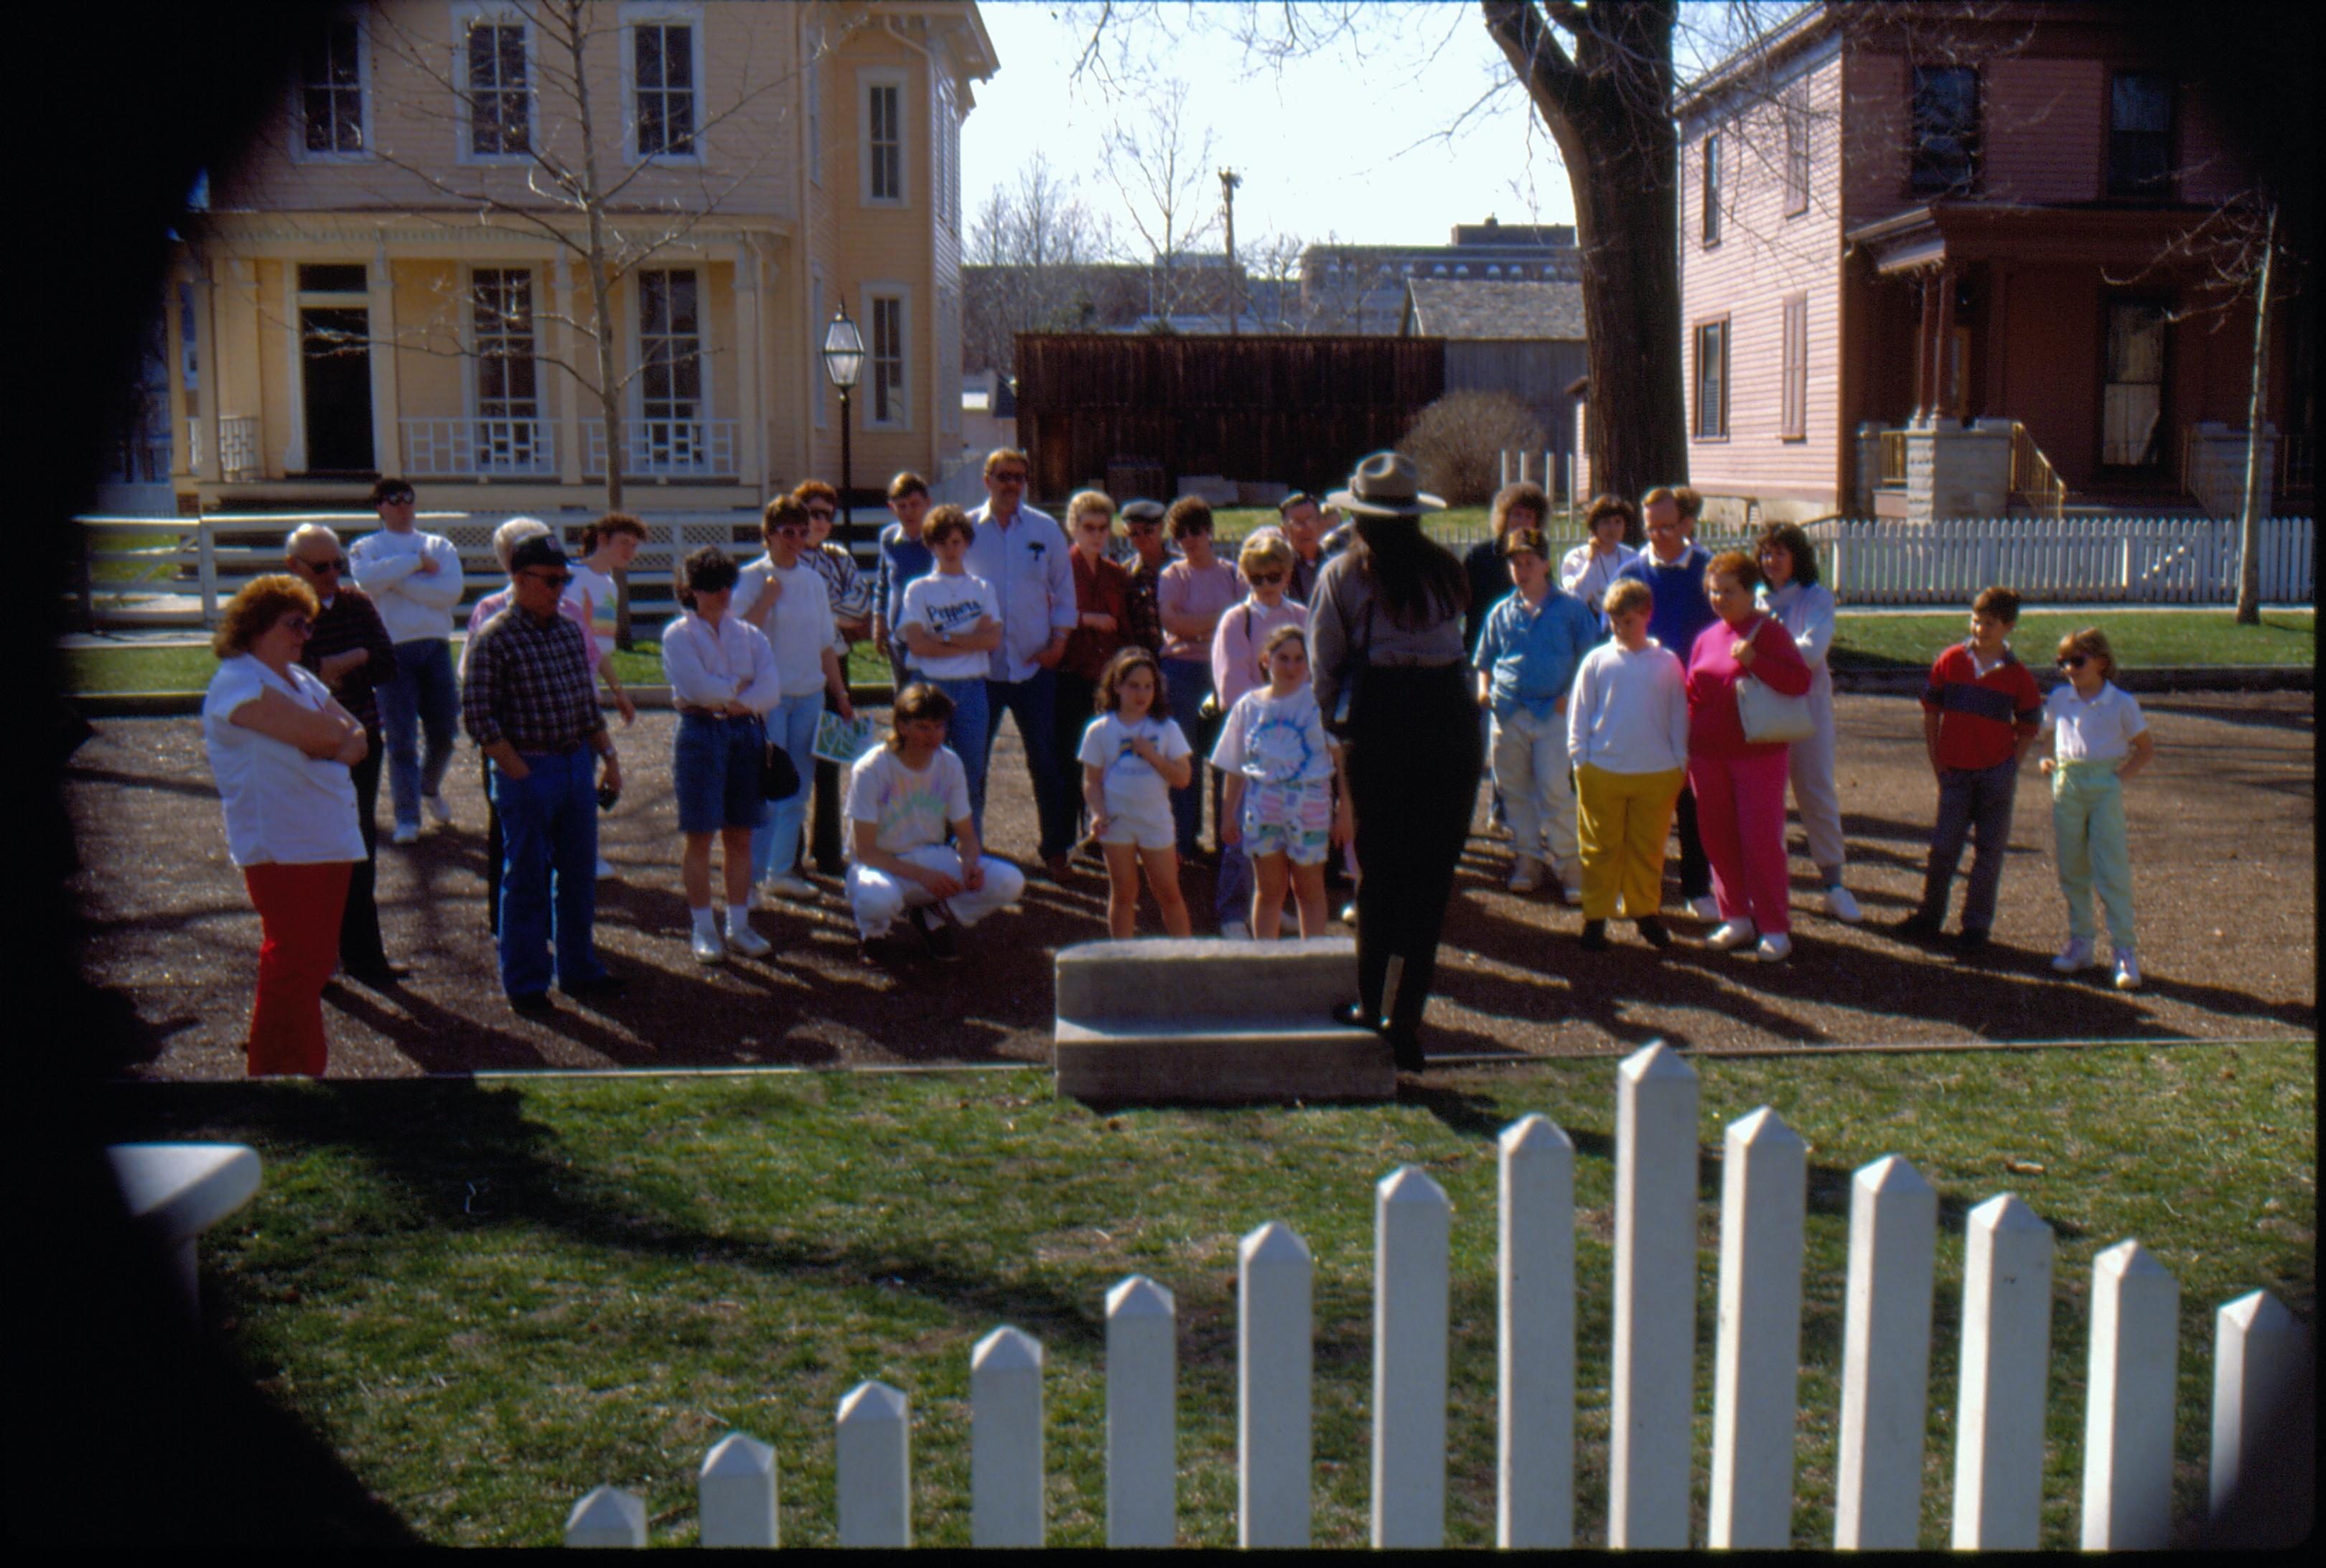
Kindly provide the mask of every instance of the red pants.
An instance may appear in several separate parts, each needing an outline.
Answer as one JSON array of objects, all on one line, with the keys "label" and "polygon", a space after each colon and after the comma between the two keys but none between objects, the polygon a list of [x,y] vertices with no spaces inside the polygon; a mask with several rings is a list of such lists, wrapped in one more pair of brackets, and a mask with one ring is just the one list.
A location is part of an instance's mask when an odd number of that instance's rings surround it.
[{"label": "red pants", "polygon": [[1712,872],[1716,900],[1723,920],[1749,918],[1762,934],[1787,934],[1790,928],[1790,883],[1784,831],[1788,754],[1782,748],[1764,756],[1701,754],[1690,756],[1687,777],[1697,799],[1698,833]]},{"label": "red pants", "polygon": [[321,1076],[326,1069],[327,1048],[320,997],[337,964],[339,934],[352,865],[349,862],[302,864],[258,864],[243,868],[247,890],[262,920],[263,938],[247,1047],[247,1073],[253,1077],[287,1074]]}]

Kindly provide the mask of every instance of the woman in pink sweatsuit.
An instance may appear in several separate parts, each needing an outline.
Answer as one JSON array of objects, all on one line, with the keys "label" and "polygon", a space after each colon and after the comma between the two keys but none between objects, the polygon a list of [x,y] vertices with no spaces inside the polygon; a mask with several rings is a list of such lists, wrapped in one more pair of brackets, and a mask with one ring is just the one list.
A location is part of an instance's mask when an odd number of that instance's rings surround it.
[{"label": "woman in pink sweatsuit", "polygon": [[1699,832],[1712,871],[1721,924],[1706,940],[1716,950],[1751,948],[1761,961],[1778,962],[1790,955],[1789,877],[1783,833],[1789,751],[1784,742],[1752,743],[1744,737],[1736,701],[1738,681],[1750,677],[1783,695],[1802,695],[1811,684],[1812,675],[1784,626],[1754,603],[1761,573],[1751,555],[1734,550],[1714,556],[1706,574],[1707,594],[1720,619],[1699,634],[1689,653],[1687,673],[1689,736],[1689,781],[1698,802]]}]

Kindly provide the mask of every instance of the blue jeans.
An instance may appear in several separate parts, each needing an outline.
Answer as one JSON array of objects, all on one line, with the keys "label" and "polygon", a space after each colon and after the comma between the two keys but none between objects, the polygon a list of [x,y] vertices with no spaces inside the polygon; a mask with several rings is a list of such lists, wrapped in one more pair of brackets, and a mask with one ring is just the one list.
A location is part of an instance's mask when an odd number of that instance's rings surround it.
[{"label": "blue jeans", "polygon": [[793,762],[800,779],[796,792],[786,799],[772,801],[765,821],[752,832],[751,859],[756,881],[791,873],[796,866],[801,829],[806,814],[814,766],[813,745],[825,694],[820,689],[785,697],[765,715],[768,742],[782,747]]},{"label": "blue jeans", "polygon": [[563,754],[524,754],[529,776],[513,780],[497,766],[492,770],[493,803],[502,826],[504,852],[499,891],[498,958],[503,990],[512,997],[541,994],[552,985],[552,943],[556,983],[564,990],[601,978],[607,972],[594,952],[593,936],[598,834],[594,752],[586,745]]},{"label": "blue jeans", "polygon": [[[423,797],[439,794],[451,755],[460,713],[453,663],[446,639],[417,639],[395,645],[395,667],[392,677],[375,685],[386,742],[394,814],[398,827],[419,827]],[[425,759],[422,756],[418,739],[425,732]]]},{"label": "blue jeans", "polygon": [[2019,763],[2014,757],[1984,770],[1944,769],[1939,775],[1940,795],[1929,862],[1919,912],[1942,923],[1946,916],[1952,883],[1966,842],[1974,841],[1974,854],[1961,915],[1962,931],[1986,933],[1993,924],[2013,817]]},{"label": "blue jeans", "polygon": [[1185,789],[1169,791],[1178,854],[1183,857],[1195,854],[1200,836],[1207,764],[1200,708],[1214,688],[1209,662],[1167,658],[1160,660],[1171,716],[1194,751],[1190,782]]},{"label": "blue jeans", "polygon": [[1017,682],[986,681],[989,723],[985,748],[988,757],[1003,714],[1014,714],[1024,749],[1039,824],[1039,853],[1044,859],[1065,854],[1074,843],[1075,821],[1072,803],[1061,803],[1054,732],[1056,692],[1055,672],[1038,667],[1028,679]]},{"label": "blue jeans", "polygon": [[932,679],[916,675],[944,692],[954,702],[954,712],[947,731],[947,743],[963,761],[973,823],[982,843],[987,767],[991,734],[985,678]]}]

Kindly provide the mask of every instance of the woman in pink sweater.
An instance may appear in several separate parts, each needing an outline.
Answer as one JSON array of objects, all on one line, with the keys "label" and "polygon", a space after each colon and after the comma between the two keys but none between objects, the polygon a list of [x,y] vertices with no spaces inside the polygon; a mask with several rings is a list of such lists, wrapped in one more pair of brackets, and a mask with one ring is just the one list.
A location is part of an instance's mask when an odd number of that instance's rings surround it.
[{"label": "woman in pink sweater", "polygon": [[1698,635],[1686,667],[1689,733],[1689,782],[1698,804],[1698,824],[1723,922],[1707,938],[1707,946],[1719,950],[1752,949],[1764,962],[1781,961],[1791,954],[1788,877],[1784,835],[1787,744],[1747,741],[1738,712],[1737,683],[1752,677],[1782,695],[1799,696],[1808,692],[1812,675],[1785,627],[1754,603],[1761,573],[1751,555],[1734,550],[1714,556],[1706,574],[1707,594],[1719,620]]}]

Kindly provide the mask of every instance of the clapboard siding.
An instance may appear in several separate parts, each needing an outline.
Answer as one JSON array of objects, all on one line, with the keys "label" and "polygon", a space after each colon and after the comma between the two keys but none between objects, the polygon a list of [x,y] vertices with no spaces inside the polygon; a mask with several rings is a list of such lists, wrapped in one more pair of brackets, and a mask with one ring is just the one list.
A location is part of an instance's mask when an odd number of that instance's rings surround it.
[{"label": "clapboard siding", "polygon": [[1986,200],[2046,202],[2092,201],[2103,193],[2109,73],[2102,61],[2091,59],[2034,59],[2003,57],[1989,61],[1982,71],[1984,178],[1981,193]]},{"label": "clapboard siding", "polygon": [[[1724,117],[1695,118],[1683,125],[1681,256],[1685,373],[1689,413],[1689,481],[1708,495],[1784,498],[1833,507],[1842,467],[1838,420],[1840,242],[1844,61],[1836,45],[1810,54]],[[1694,334],[1699,323],[1726,316],[1729,324],[1729,418],[1726,440],[1697,437]],[[1809,313],[1807,426],[1802,439],[1782,437],[1784,300],[1806,294]],[[1800,104],[1800,124],[1810,139],[1810,181],[1806,211],[1786,213],[1784,105]],[[1723,136],[1726,200],[1718,245],[1703,243],[1703,140],[1717,128]]]}]

